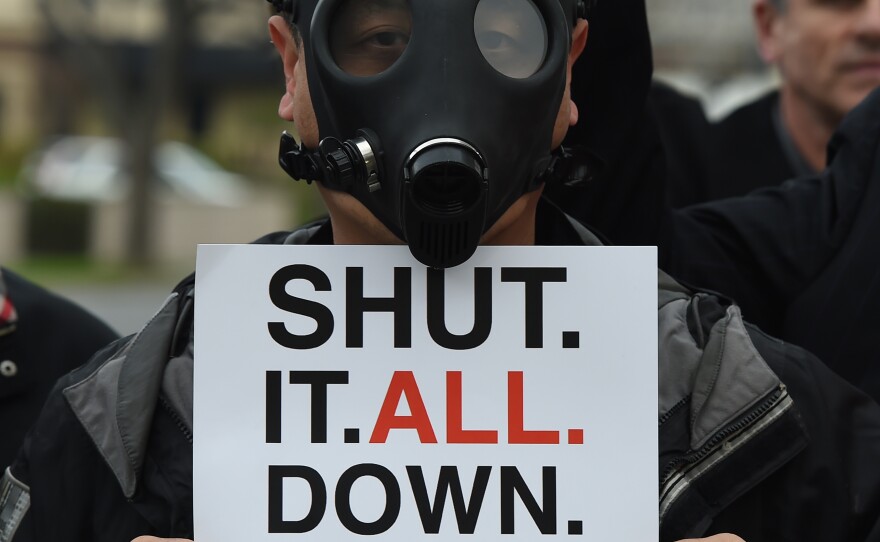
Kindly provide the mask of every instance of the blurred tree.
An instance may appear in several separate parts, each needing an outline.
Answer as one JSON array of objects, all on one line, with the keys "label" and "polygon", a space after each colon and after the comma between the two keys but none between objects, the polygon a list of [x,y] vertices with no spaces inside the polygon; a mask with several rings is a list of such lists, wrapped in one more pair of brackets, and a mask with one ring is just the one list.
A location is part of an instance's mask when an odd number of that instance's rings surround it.
[{"label": "blurred tree", "polygon": [[[98,103],[107,125],[122,142],[125,149],[124,169],[131,182],[128,205],[127,259],[130,264],[144,266],[154,262],[151,234],[154,220],[153,192],[156,178],[154,156],[159,140],[160,122],[176,97],[186,64],[186,60],[194,45],[195,24],[198,18],[209,11],[226,5],[233,0],[38,0],[40,10],[64,60],[82,73]],[[135,36],[139,23],[136,13],[152,13],[160,15],[157,31]],[[100,16],[108,4],[113,4],[111,12],[129,14],[129,20]],[[129,36],[125,35],[128,28],[132,29]]]}]

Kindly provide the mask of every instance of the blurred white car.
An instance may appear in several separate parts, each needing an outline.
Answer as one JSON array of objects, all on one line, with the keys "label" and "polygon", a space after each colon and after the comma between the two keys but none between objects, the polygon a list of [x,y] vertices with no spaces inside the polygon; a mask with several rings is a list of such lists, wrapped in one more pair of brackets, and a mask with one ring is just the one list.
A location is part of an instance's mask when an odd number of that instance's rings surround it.
[{"label": "blurred white car", "polygon": [[[20,177],[26,192],[50,198],[80,201],[118,201],[126,198],[131,182],[123,170],[123,146],[119,140],[110,138],[75,136],[66,136],[57,139],[27,159]],[[227,171],[196,149],[183,143],[170,141],[159,144],[156,151],[155,164],[159,181],[174,193],[190,201],[223,206],[237,206],[249,195],[247,181],[243,176]]]}]

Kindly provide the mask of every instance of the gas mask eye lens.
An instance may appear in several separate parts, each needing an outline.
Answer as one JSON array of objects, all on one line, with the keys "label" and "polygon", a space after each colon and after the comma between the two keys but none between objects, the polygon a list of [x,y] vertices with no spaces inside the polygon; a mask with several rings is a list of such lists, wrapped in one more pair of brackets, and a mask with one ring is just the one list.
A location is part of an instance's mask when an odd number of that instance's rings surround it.
[{"label": "gas mask eye lens", "polygon": [[480,0],[476,9],[474,21],[474,32],[480,51],[492,67],[504,75],[512,78],[521,79],[527,78],[535,74],[543,64],[548,48],[547,28],[541,13],[531,0]]},{"label": "gas mask eye lens", "polygon": [[412,28],[412,14],[409,0],[343,0],[339,4],[332,18],[330,33],[330,48],[333,59],[340,68],[347,73],[357,76],[372,76],[383,72],[393,65],[406,49],[410,39]]}]

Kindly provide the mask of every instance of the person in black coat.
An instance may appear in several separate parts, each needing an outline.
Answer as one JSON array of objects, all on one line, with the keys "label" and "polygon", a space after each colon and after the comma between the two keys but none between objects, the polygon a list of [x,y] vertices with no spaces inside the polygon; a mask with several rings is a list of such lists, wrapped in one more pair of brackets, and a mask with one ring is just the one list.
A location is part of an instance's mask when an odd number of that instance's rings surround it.
[{"label": "person in black coat", "polygon": [[681,116],[680,100],[659,99],[657,103],[669,166],[669,199],[677,207],[727,197],[743,195],[757,188],[776,185],[791,178],[816,174],[826,166],[826,145],[841,120],[874,89],[880,86],[880,12],[875,1],[820,2],[815,0],[754,0],[752,9],[759,49],[764,60],[778,70],[781,82],[779,89],[741,107],[719,122],[711,123]]},{"label": "person in black coat", "polygon": [[[547,192],[567,212],[589,224],[616,245],[658,245],[659,267],[688,284],[722,293],[742,307],[744,316],[767,332],[811,350],[837,372],[880,402],[880,342],[873,340],[880,308],[877,245],[880,228],[880,161],[880,90],[876,90],[842,123],[829,146],[829,168],[823,172],[744,196],[675,210],[666,199],[670,182],[669,141],[663,134],[672,130],[691,135],[677,150],[699,150],[704,141],[689,126],[699,126],[703,114],[694,102],[662,87],[651,87],[651,53],[644,2],[637,0],[600,3],[595,10],[591,36],[583,62],[573,67],[572,95],[581,104],[581,122],[570,130],[565,143],[582,162],[581,182],[548,186]],[[692,158],[687,164],[698,172],[706,163]],[[614,85],[590,85],[591,81],[610,81]],[[744,154],[742,168],[748,167],[749,155]],[[667,114],[677,110],[675,120]]]},{"label": "person in black coat", "polygon": [[655,82],[651,90],[651,97],[655,105],[654,110],[664,147],[667,164],[667,197],[672,207],[682,207],[703,202],[744,195],[759,188],[778,185],[789,179],[814,175],[819,171],[808,164],[796,150],[779,114],[779,93],[775,91],[743,106],[718,122],[708,122],[698,100],[680,94],[660,83]]},{"label": "person in black coat", "polygon": [[99,319],[73,303],[49,292],[6,269],[0,267],[0,437],[0,470],[12,463],[28,429],[36,419],[49,392],[58,378],[84,363],[99,349],[118,338],[117,334]]}]

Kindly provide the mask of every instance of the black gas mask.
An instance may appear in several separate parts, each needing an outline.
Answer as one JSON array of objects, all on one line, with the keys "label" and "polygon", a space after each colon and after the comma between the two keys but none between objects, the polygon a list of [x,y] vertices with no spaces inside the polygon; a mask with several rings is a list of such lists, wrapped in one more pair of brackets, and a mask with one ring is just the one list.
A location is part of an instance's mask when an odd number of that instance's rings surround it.
[{"label": "black gas mask", "polygon": [[585,0],[270,0],[293,20],[304,42],[309,89],[321,140],[318,149],[305,149],[286,134],[281,139],[280,164],[294,178],[323,183],[327,188],[348,192],[366,206],[385,226],[406,242],[416,259],[428,266],[444,268],[461,264],[473,254],[482,236],[520,196],[538,188],[553,168],[551,137],[564,93],[572,29],[577,19],[587,17]]}]

